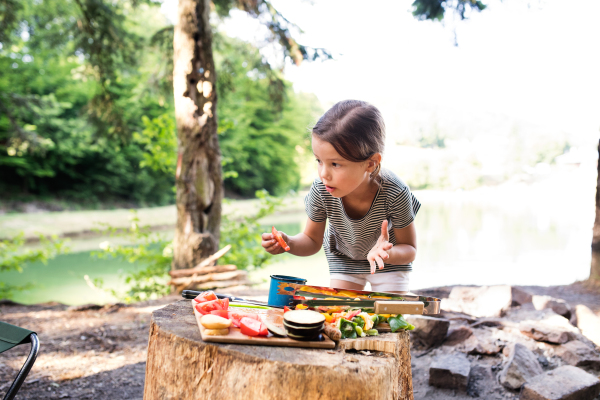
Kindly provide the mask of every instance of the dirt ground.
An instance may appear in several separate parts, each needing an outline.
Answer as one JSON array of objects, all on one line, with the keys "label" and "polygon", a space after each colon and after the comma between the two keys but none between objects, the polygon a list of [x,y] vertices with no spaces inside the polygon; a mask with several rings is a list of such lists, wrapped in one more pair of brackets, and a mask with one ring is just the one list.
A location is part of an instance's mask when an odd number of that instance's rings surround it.
[{"label": "dirt ground", "polygon": [[[152,311],[177,300],[179,296],[168,296],[159,300],[127,305],[119,305],[70,307],[59,304],[49,304],[25,306],[6,302],[0,304],[0,320],[36,331],[40,339],[40,354],[24,385],[19,392],[17,399],[143,399],[143,393],[149,324]],[[464,396],[449,391],[428,386],[428,358],[418,349],[412,349],[413,383],[416,399],[476,397],[502,399],[519,397],[515,394],[507,393],[499,387],[493,397],[494,388],[483,397],[476,378],[471,384],[470,391]],[[600,314],[600,291],[589,288],[580,283],[565,286],[543,287],[534,286],[522,287],[533,294],[542,294],[564,299],[572,305],[583,304],[591,308],[596,314]],[[30,347],[23,344],[0,355],[0,395],[2,398],[26,358]],[[447,297],[450,287],[419,290],[442,297]],[[245,296],[266,299],[266,294],[254,291]],[[491,358],[487,362],[492,366],[499,361]]]}]

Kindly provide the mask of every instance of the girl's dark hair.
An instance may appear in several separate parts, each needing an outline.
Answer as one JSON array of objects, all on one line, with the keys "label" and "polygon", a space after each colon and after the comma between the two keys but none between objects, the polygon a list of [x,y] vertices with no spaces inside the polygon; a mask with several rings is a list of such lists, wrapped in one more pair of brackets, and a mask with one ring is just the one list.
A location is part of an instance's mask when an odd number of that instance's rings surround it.
[{"label": "girl's dark hair", "polygon": [[[362,162],[367,160],[376,153],[383,153],[385,141],[385,125],[380,111],[374,106],[366,102],[357,100],[345,100],[337,103],[333,106],[321,117],[313,128],[312,133],[318,138],[331,144],[338,153],[345,159],[355,162]],[[380,164],[378,164],[376,169],[370,176],[380,182]]]}]

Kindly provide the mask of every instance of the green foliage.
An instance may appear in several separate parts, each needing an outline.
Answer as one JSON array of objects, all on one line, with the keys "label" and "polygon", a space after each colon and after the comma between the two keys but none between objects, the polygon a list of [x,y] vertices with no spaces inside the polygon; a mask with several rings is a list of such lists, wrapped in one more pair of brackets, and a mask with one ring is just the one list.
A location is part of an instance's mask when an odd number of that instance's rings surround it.
[{"label": "green foliage", "polygon": [[436,121],[430,131],[426,132],[421,128],[420,131],[421,134],[418,140],[420,147],[425,148],[445,148],[447,138],[439,125]]},{"label": "green foliage", "polygon": [[224,159],[225,189],[246,197],[252,196],[257,190],[264,189],[279,196],[291,190],[297,190],[300,183],[299,165],[303,153],[309,150],[309,127],[315,123],[323,109],[314,95],[295,93],[287,82],[282,80],[284,96],[280,107],[274,105],[273,95],[268,92],[277,78],[272,76],[275,72],[266,67],[258,50],[252,46],[241,41],[223,37],[215,41],[216,54],[215,61],[219,72],[217,86],[219,97],[218,109],[220,145]]},{"label": "green foliage", "polygon": [[458,0],[454,1],[442,0],[415,0],[412,5],[413,9],[413,14],[417,19],[424,20],[443,20],[446,10],[450,9],[456,12],[462,20],[466,18],[466,13],[470,11],[482,11],[487,7],[484,3],[478,0]]},{"label": "green foliage", "polygon": [[[136,211],[132,210],[131,224],[125,231],[105,224],[103,229],[97,231],[113,238],[119,237],[131,244],[123,245],[116,244],[106,241],[100,244],[101,250],[91,254],[100,258],[117,258],[139,266],[138,270],[124,276],[125,282],[129,287],[127,291],[122,293],[110,288],[104,288],[114,296],[128,303],[156,298],[170,293],[170,287],[166,285],[169,279],[168,273],[171,267],[173,256],[172,241],[165,239],[164,235],[152,231],[150,226],[140,226]],[[270,261],[271,257],[261,246],[259,220],[273,213],[282,202],[282,199],[273,197],[263,190],[255,194],[260,199],[257,209],[249,215],[223,215],[221,231],[221,248],[228,244],[232,244],[232,249],[219,261],[223,264],[235,264],[241,269],[253,270],[264,267]],[[105,284],[100,280],[95,280],[94,285],[102,288]]]},{"label": "green foliage", "polygon": [[[0,47],[0,135],[0,194],[14,198],[59,197],[93,206],[102,201],[125,201],[143,205],[161,205],[173,202],[174,175],[147,162],[146,147],[156,147],[144,139],[144,133],[151,133],[143,116],[152,121],[165,115],[172,115],[173,109],[170,93],[165,94],[156,82],[163,72],[156,68],[158,56],[148,34],[166,23],[157,7],[141,6],[135,9],[125,3],[112,3],[95,0],[76,1],[77,6],[66,0],[50,0],[42,2],[27,0],[14,14],[17,22],[12,29],[1,30],[11,40]],[[137,131],[142,133],[139,141],[131,140],[128,136]],[[148,46],[144,52],[139,49],[144,42]],[[112,46],[104,46],[108,40]]]},{"label": "green foliage", "polygon": [[282,54],[284,58],[288,58],[299,66],[303,60],[326,60],[334,58],[328,50],[321,48],[315,48],[303,45],[299,43],[295,40],[293,32],[302,31],[299,27],[292,23],[277,10],[269,0],[213,0],[213,4],[218,16],[223,17],[228,16],[231,9],[236,8],[247,12],[249,15],[262,21],[270,33],[265,39],[269,42],[276,43],[281,46]]},{"label": "green foliage", "polygon": [[175,122],[174,115],[169,112],[151,120],[146,116],[141,117],[145,129],[140,133],[135,132],[133,138],[145,151],[143,154],[143,160],[140,164],[140,167],[148,167],[155,171],[161,171],[172,176],[175,174],[176,162],[177,138],[175,132]]},{"label": "green foliage", "polygon": [[[103,235],[125,238],[131,245],[117,245],[107,241],[100,244],[101,251],[92,252],[93,256],[100,258],[115,258],[139,265],[140,269],[125,276],[125,283],[131,286],[125,293],[120,293],[112,289],[107,289],[112,295],[128,303],[138,301],[157,298],[169,293],[170,289],[166,284],[169,279],[168,271],[170,270],[173,255],[172,242],[165,239],[163,235],[152,231],[150,226],[140,226],[136,211],[132,210],[131,225],[124,231],[104,224],[104,229],[98,231]],[[96,280],[95,284],[99,287],[104,286],[102,281]]]},{"label": "green foliage", "polygon": [[236,265],[241,269],[253,270],[263,268],[271,259],[271,255],[264,250],[261,245],[261,227],[259,220],[273,213],[283,202],[283,198],[271,197],[266,190],[260,190],[254,194],[260,201],[258,209],[255,214],[247,215],[223,215],[222,220],[220,246],[222,248],[228,244],[232,244],[232,249],[222,257],[221,263],[225,265],[230,264]]},{"label": "green foliage", "polygon": [[[0,196],[5,200],[29,200],[33,198],[58,198],[92,208],[103,202],[133,204],[142,206],[172,204],[177,146],[172,87],[172,68],[173,30],[153,1],[110,2],[101,0],[26,0],[19,2],[0,0],[0,10],[6,10],[0,32],[0,113]],[[278,70],[272,68],[250,44],[225,37],[216,31],[214,45],[218,76],[218,111],[225,183],[227,192],[250,197],[257,190],[264,188],[272,193],[281,194],[299,187],[299,150],[306,149],[306,129],[322,111],[315,97],[294,92]],[[217,6],[223,11],[242,4],[221,1]],[[251,7],[248,12],[277,12],[262,7],[258,10]]]},{"label": "green foliage", "polygon": [[[0,241],[0,273],[4,272],[13,271],[23,272],[26,265],[35,262],[41,262],[46,264],[48,260],[53,258],[60,254],[68,252],[65,241],[60,239],[55,235],[49,238],[39,234],[40,244],[37,249],[24,250],[25,240],[25,236],[23,232],[15,237],[10,239],[5,239]],[[8,284],[4,282],[0,279],[0,299],[11,299],[15,292],[32,288],[31,284],[17,286]]]}]

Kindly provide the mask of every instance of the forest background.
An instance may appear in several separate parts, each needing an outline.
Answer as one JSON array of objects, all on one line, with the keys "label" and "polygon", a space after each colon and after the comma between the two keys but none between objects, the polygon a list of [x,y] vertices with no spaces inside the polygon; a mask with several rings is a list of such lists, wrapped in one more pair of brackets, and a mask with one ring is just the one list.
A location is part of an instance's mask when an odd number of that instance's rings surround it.
[{"label": "forest background", "polygon": [[[156,3],[141,4],[134,8],[128,3],[91,2],[101,9],[88,11],[96,14],[96,23],[106,23],[97,33],[97,41],[110,40],[119,56],[105,62],[111,69],[110,78],[100,81],[94,46],[107,43],[97,43],[80,26],[80,10],[71,0],[20,1],[13,29],[2,32],[5,38],[0,49],[0,139],[0,199],[9,210],[11,203],[43,200],[51,208],[109,208],[117,205],[146,206],[173,204],[177,146],[172,87],[172,27]],[[278,195],[300,188],[300,165],[304,164],[309,143],[309,127],[323,109],[314,95],[294,92],[290,83],[279,77],[280,71],[271,68],[253,45],[227,36],[216,30],[214,47],[217,66],[219,106],[218,119],[226,192],[232,197],[250,197],[261,188]],[[276,105],[271,96],[274,79],[281,85],[282,102]]]}]

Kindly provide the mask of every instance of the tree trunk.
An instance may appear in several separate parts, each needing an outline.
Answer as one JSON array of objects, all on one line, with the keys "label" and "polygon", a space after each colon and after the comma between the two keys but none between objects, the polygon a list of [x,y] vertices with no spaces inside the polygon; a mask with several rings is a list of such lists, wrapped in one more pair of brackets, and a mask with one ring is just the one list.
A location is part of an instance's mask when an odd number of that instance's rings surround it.
[{"label": "tree trunk", "polygon": [[599,155],[597,184],[597,189],[595,201],[596,209],[595,220],[593,230],[592,247],[591,245],[592,252],[591,265],[589,281],[596,285],[600,285],[600,141],[598,146]]},{"label": "tree trunk", "polygon": [[390,353],[372,353],[368,355],[360,353],[347,353],[344,349],[333,350],[209,343],[203,342],[189,300],[183,300],[152,312],[144,393],[144,400],[167,399],[246,399],[279,400],[292,399],[363,400],[378,399],[413,400],[408,331],[389,335]]},{"label": "tree trunk", "polygon": [[177,220],[174,245],[173,269],[190,268],[218,250],[221,209],[223,194],[221,164],[221,156],[218,142],[216,109],[217,101],[215,68],[212,51],[212,36],[209,21],[210,0],[179,0],[178,11],[178,23],[175,28],[174,41],[174,87],[175,107],[178,136],[178,158],[176,174],[176,190]]}]

